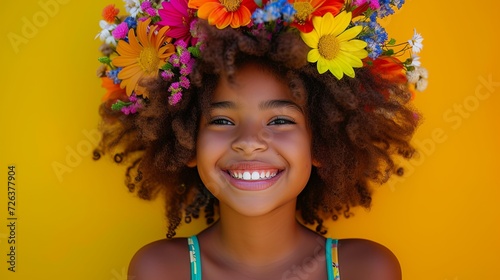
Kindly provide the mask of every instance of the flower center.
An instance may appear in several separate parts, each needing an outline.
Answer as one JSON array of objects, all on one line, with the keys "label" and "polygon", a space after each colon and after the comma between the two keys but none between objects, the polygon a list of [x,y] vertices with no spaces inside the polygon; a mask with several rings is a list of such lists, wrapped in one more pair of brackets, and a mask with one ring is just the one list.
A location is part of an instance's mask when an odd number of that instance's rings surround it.
[{"label": "flower center", "polygon": [[242,2],[242,0],[220,0],[221,4],[230,12],[234,12],[237,11],[240,6]]},{"label": "flower center", "polygon": [[145,74],[147,74],[151,75],[151,73],[156,73],[158,70],[159,58],[155,49],[151,47],[145,47],[141,52],[139,58],[139,63]]},{"label": "flower center", "polygon": [[295,17],[299,23],[303,23],[307,20],[309,16],[314,10],[313,6],[309,3],[311,2],[295,2],[293,5],[293,6],[296,11]]},{"label": "flower center", "polygon": [[322,36],[319,40],[318,47],[318,49],[319,53],[325,58],[329,60],[330,60],[336,57],[339,51],[339,44],[335,36],[331,34],[330,34]]}]

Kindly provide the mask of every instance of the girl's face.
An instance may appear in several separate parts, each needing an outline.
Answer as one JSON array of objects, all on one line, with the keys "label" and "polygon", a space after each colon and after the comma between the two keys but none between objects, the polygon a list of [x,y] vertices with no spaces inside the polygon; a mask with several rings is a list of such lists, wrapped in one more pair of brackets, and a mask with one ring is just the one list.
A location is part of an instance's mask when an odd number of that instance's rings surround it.
[{"label": "girl's face", "polygon": [[254,64],[248,64],[238,71],[233,84],[224,79],[220,80],[212,99],[208,112],[204,112],[201,122],[197,142],[197,153],[196,162],[201,179],[212,194],[219,199],[219,202],[246,216],[258,216],[290,203],[295,204],[296,198],[306,185],[310,175],[312,162],[311,155],[311,137],[302,106],[294,102],[289,88],[268,71]]}]

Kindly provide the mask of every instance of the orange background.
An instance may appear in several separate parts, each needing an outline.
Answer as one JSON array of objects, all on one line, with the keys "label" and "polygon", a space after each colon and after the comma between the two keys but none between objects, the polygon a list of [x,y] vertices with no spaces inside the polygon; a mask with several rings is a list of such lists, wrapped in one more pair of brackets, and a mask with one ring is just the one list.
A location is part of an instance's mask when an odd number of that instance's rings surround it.
[{"label": "orange background", "polygon": [[[109,2],[58,0],[4,1],[0,15],[1,96],[0,103],[0,176],[3,186],[0,191],[0,279],[82,279],[125,280],[128,262],[135,251],[146,243],[164,237],[166,225],[161,201],[145,202],[128,193],[123,184],[123,167],[116,167],[108,158],[94,163],[90,153],[98,122],[97,108],[103,91],[95,74],[100,41],[92,39],[98,33],[101,9]],[[377,190],[371,212],[356,208],[355,217],[330,224],[330,235],[337,238],[354,237],[373,239],[391,248],[400,259],[405,280],[429,279],[446,280],[498,279],[497,265],[500,248],[500,183],[499,174],[500,126],[495,115],[500,104],[500,79],[498,42],[500,19],[497,14],[500,3],[492,0],[483,1],[479,4],[459,4],[450,1],[408,0],[402,10],[384,23],[392,36],[401,41],[411,38],[414,27],[425,37],[421,60],[430,73],[429,89],[418,95],[415,102],[426,118],[414,139],[421,156],[406,164],[407,172],[403,178],[396,178]],[[16,247],[17,261],[15,274],[8,271],[7,184],[7,167],[11,164],[16,165]],[[180,234],[187,235],[202,229],[198,226],[183,228]],[[123,1],[115,0],[116,4],[124,11]]]}]

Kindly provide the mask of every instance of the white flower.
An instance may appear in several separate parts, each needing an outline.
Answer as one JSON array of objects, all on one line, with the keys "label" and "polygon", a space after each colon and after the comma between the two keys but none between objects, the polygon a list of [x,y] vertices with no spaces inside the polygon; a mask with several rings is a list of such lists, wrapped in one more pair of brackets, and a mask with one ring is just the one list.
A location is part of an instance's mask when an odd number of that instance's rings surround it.
[{"label": "white flower", "polygon": [[418,55],[412,54],[411,57],[411,61],[412,61],[410,65],[410,66],[419,67],[421,66],[420,57]]},{"label": "white flower", "polygon": [[428,84],[428,80],[423,78],[419,80],[415,85],[415,89],[418,91],[423,91],[427,88]]},{"label": "white flower", "polygon": [[112,23],[108,23],[108,22],[104,20],[100,20],[99,25],[102,28],[100,29],[111,31],[115,29],[117,25],[118,24]]},{"label": "white flower", "polygon": [[141,7],[140,1],[138,0],[124,0],[125,4],[126,11],[134,18],[136,18],[138,13],[142,12]]},{"label": "white flower", "polygon": [[420,75],[416,69],[412,71],[408,71],[406,74],[408,82],[412,84],[416,83],[420,79]]},{"label": "white flower", "polygon": [[116,39],[112,36],[111,32],[115,29],[117,25],[113,23],[109,23],[104,20],[100,20],[99,24],[102,30],[95,37],[95,39],[99,37],[101,41],[111,45],[115,45],[117,44]]},{"label": "white flower", "polygon": [[421,67],[415,67],[415,69],[406,73],[407,79],[408,79],[408,83],[413,84],[415,84],[415,89],[418,91],[423,91],[427,88],[428,82],[428,72],[425,68]]},{"label": "white flower", "polygon": [[99,33],[97,34],[96,38],[99,37],[101,41],[106,43],[107,44],[116,46],[117,42],[110,30],[104,29]]},{"label": "white flower", "polygon": [[423,47],[422,40],[423,42],[423,38],[418,32],[417,34],[416,29],[414,29],[414,34],[411,40],[408,41],[409,44],[412,48],[412,52],[415,53],[419,53]]},{"label": "white flower", "polygon": [[421,77],[427,79],[428,79],[428,72],[426,68],[420,67],[416,69]]}]

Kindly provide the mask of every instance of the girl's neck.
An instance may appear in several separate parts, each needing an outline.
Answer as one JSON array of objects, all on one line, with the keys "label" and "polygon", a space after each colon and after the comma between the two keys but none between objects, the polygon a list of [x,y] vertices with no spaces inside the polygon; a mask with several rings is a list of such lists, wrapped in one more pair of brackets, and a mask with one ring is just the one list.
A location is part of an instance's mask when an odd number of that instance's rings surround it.
[{"label": "girl's neck", "polygon": [[306,241],[306,237],[313,233],[298,223],[295,218],[296,209],[295,202],[291,202],[263,216],[253,217],[244,216],[234,211],[225,205],[220,204],[220,220],[208,230],[207,235],[211,236],[212,244],[223,258],[233,260],[238,263],[253,267],[259,267],[279,262],[287,262],[292,255],[296,254],[295,250]]}]

